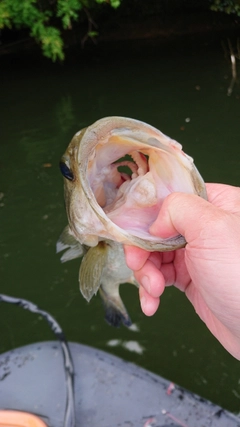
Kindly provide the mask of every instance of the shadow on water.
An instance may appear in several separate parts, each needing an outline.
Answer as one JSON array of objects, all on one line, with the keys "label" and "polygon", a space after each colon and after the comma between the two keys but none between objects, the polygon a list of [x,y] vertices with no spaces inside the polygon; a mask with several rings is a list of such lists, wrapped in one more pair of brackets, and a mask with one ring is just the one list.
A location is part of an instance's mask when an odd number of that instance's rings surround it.
[{"label": "shadow on water", "polygon": [[[225,57],[220,40],[213,45],[206,43],[174,43],[164,47],[154,44],[125,43],[114,50],[103,46],[84,54],[75,51],[65,64],[51,64],[46,60],[7,57],[2,60],[1,97],[0,111],[1,123],[0,190],[0,250],[1,292],[33,301],[57,319],[69,340],[88,344],[111,352],[157,373],[235,412],[239,412],[240,396],[239,363],[230,356],[211,335],[196,315],[183,294],[172,288],[167,289],[162,298],[160,309],[154,317],[148,319],[140,312],[137,291],[128,285],[121,286],[123,299],[136,326],[136,330],[114,329],[105,324],[101,300],[97,297],[88,305],[81,296],[78,287],[79,259],[62,265],[55,253],[55,243],[66,223],[66,217],[63,199],[63,184],[58,167],[59,160],[75,132],[104,116],[119,115],[136,118],[150,123],[181,143],[188,154],[192,155],[198,168],[206,181],[223,182],[239,186],[240,178],[239,160],[240,156],[239,132],[240,128],[240,91],[237,85],[231,96],[226,96],[231,77],[231,67]],[[25,344],[53,338],[42,318],[2,304],[0,320],[1,339],[0,352]]]}]

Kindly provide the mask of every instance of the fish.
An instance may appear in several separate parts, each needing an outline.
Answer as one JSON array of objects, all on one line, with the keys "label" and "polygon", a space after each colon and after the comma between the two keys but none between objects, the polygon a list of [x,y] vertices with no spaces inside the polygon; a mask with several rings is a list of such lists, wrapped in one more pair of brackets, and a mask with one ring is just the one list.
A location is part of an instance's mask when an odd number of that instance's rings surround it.
[{"label": "fish", "polygon": [[82,256],[79,273],[79,284],[82,295],[89,302],[98,291],[102,298],[105,310],[105,318],[108,323],[117,327],[122,324],[128,327],[131,325],[131,320],[119,294],[120,283],[129,283],[139,287],[132,270],[126,266],[123,245],[133,245],[149,251],[171,251],[184,247],[186,242],[183,236],[179,235],[166,239],[153,236],[149,233],[149,228],[156,219],[164,199],[172,192],[181,192],[195,194],[207,200],[205,183],[194,163],[193,159],[182,150],[182,145],[152,126],[139,120],[124,117],[112,116],[100,119],[91,125],[77,132],[72,139],[60,161],[60,169],[64,179],[64,196],[68,222],[57,243],[57,253],[65,250],[60,261],[65,262]]}]

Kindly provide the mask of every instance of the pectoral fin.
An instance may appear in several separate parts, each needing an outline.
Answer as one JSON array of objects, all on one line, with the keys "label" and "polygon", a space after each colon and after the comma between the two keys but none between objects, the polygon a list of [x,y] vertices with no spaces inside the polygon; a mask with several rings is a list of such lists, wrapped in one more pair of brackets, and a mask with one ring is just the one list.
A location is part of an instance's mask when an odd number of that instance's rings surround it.
[{"label": "pectoral fin", "polygon": [[103,269],[107,261],[108,251],[108,247],[106,243],[100,242],[97,246],[90,248],[83,258],[80,268],[79,273],[79,280],[80,290],[85,299],[89,302],[94,294],[96,294],[99,289],[101,282],[101,278]]},{"label": "pectoral fin", "polygon": [[82,245],[75,238],[71,233],[71,232],[68,225],[64,229],[57,242],[56,248],[56,252],[58,253],[66,249],[67,249],[64,253],[60,259],[62,263],[82,256],[84,252],[84,249]]},{"label": "pectoral fin", "polygon": [[105,320],[111,325],[115,327],[120,327],[121,323],[128,327],[132,325],[132,322],[126,309],[120,297],[119,292],[118,295],[113,296],[109,293],[104,291],[104,287],[100,287],[99,292],[101,296],[103,303],[105,311]]}]

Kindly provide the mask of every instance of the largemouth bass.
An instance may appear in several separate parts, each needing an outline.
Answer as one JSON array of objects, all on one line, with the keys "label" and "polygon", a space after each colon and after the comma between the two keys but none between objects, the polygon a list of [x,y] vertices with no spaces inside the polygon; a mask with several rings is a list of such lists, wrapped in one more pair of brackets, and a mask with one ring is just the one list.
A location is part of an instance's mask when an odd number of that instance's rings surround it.
[{"label": "largemouth bass", "polygon": [[57,252],[67,249],[61,258],[62,262],[78,257],[83,256],[79,273],[79,282],[81,292],[88,302],[99,290],[104,303],[107,321],[118,327],[121,323],[130,327],[131,321],[119,295],[119,284],[127,282],[138,286],[131,270],[126,265],[122,244],[134,245],[150,251],[169,251],[184,247],[186,243],[183,237],[179,235],[169,239],[162,239],[149,235],[149,227],[156,219],[164,198],[172,192],[192,193],[207,199],[204,181],[195,166],[192,158],[183,152],[180,144],[150,125],[137,120],[121,117],[107,117],[76,133],[69,145],[60,162],[60,168],[64,178],[64,194],[69,225],[65,228],[57,244]]}]

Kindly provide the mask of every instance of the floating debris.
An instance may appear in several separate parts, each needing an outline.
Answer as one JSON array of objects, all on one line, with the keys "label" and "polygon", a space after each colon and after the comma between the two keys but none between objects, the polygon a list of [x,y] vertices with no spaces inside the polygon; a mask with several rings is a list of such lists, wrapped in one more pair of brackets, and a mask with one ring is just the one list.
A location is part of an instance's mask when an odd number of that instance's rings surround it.
[{"label": "floating debris", "polygon": [[140,332],[140,329],[137,324],[132,324],[128,329],[134,332]]},{"label": "floating debris", "polygon": [[132,352],[139,353],[137,354],[141,354],[144,352],[145,348],[140,345],[137,341],[132,340],[128,341],[124,341],[117,339],[114,339],[107,341],[107,346],[111,347],[115,347],[119,346]]},{"label": "floating debris", "polygon": [[122,347],[132,352],[139,353],[137,354],[141,354],[143,353],[145,349],[136,341],[125,341],[122,343]]}]

